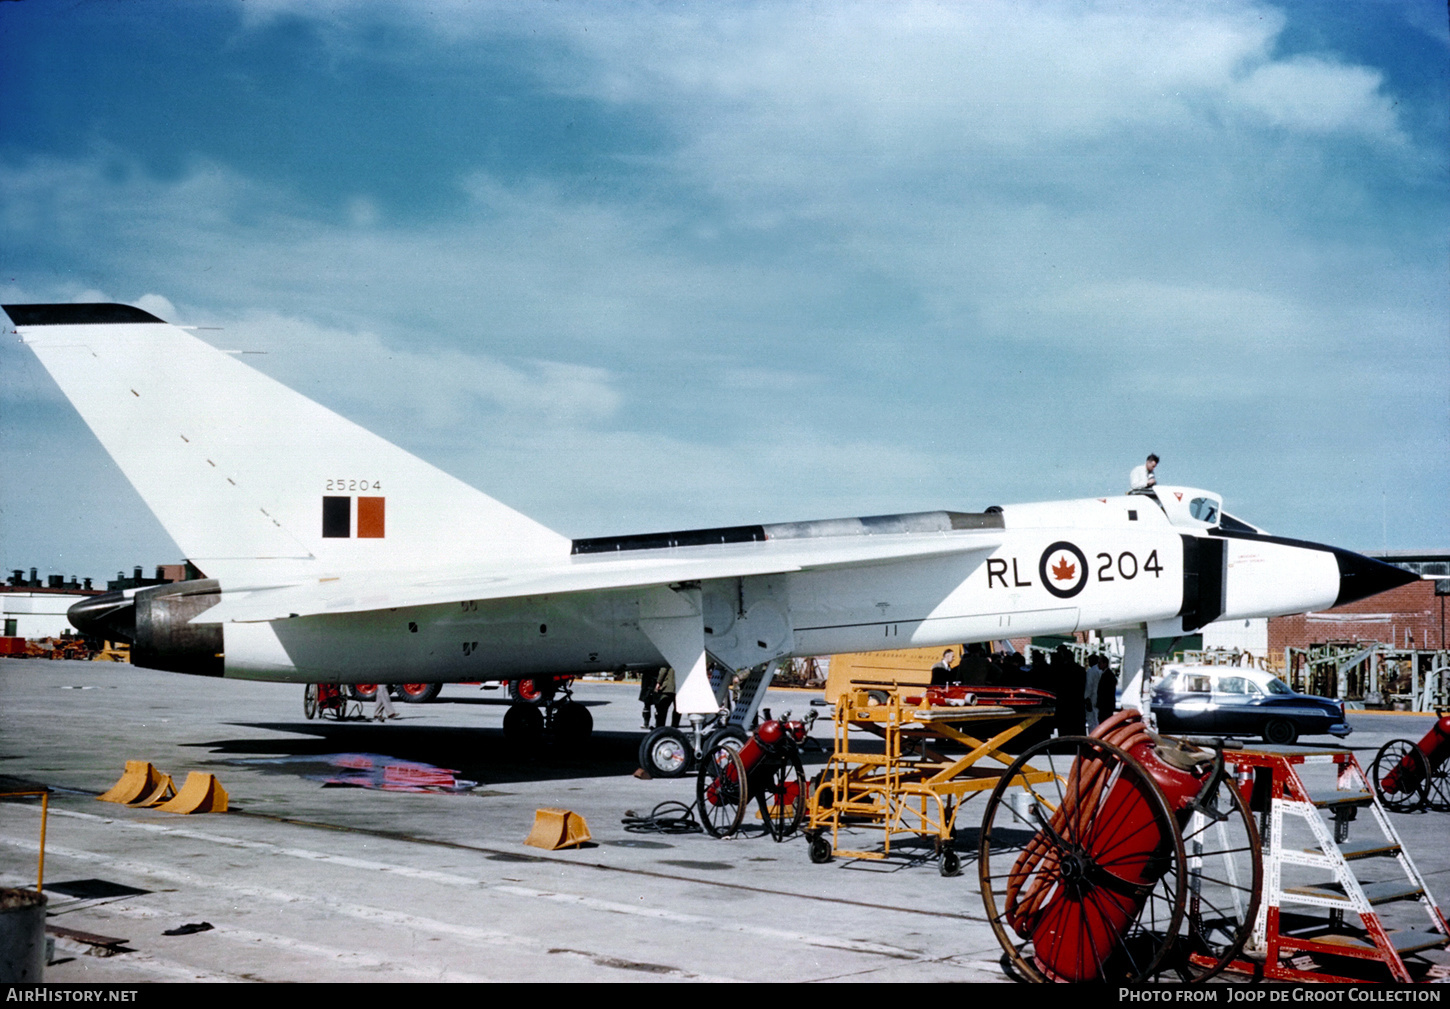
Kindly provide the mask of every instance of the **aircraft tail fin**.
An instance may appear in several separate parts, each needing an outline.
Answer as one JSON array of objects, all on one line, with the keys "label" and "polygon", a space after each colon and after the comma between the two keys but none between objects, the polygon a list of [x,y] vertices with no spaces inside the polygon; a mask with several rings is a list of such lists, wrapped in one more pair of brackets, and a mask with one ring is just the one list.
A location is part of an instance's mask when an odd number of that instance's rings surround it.
[{"label": "aircraft tail fin", "polygon": [[404,568],[426,558],[461,564],[569,554],[569,540],[253,369],[185,331],[130,305],[92,304],[3,305],[22,336],[186,556],[207,575],[233,585],[270,583],[338,571]]}]

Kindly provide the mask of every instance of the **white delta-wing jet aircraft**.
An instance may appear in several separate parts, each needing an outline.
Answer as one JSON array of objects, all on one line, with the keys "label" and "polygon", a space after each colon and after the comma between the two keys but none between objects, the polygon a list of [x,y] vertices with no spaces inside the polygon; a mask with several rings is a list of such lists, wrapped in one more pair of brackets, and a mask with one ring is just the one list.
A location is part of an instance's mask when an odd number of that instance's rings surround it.
[{"label": "white delta-wing jet aircraft", "polygon": [[[677,709],[699,721],[721,709],[719,668],[747,671],[791,658],[1095,630],[1126,637],[1125,695],[1137,698],[1147,639],[1189,633],[1214,620],[1281,615],[1331,607],[1413,581],[1416,576],[1343,549],[1276,537],[1222,512],[1219,495],[1194,488],[1158,486],[1153,493],[994,507],[982,512],[943,511],[569,540],[173,326],[130,305],[90,304],[4,305],[21,338],[35,353],[203,579],[101,595],[71,609],[70,620],[83,633],[132,641],[134,665],[186,673],[300,683],[458,682],[587,673],[666,664],[678,671]],[[570,725],[589,731],[587,711],[573,704]]]}]

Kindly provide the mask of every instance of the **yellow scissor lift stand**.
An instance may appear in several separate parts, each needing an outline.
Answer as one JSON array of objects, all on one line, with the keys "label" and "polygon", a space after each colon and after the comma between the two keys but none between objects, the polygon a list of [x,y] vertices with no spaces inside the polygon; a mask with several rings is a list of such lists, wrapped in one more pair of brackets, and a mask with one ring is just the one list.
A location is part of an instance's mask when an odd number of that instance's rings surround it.
[{"label": "yellow scissor lift stand", "polygon": [[[994,704],[928,705],[924,687],[889,683],[873,684],[858,682],[838,697],[834,712],[834,750],[810,797],[807,832],[818,843],[829,834],[831,857],[878,860],[890,858],[894,836],[904,834],[933,839],[942,859],[942,874],[954,875],[958,864],[950,845],[959,809],[973,794],[994,789],[1015,758],[1002,747],[1055,712],[1051,705],[1007,706]],[[869,851],[842,848],[839,843],[842,826],[882,830],[881,848]],[[1053,773],[1026,765],[1011,784],[1025,787],[1053,780]],[[853,729],[883,740],[880,752],[866,752],[852,736]],[[961,756],[946,756],[936,749],[947,740],[966,748]]]}]

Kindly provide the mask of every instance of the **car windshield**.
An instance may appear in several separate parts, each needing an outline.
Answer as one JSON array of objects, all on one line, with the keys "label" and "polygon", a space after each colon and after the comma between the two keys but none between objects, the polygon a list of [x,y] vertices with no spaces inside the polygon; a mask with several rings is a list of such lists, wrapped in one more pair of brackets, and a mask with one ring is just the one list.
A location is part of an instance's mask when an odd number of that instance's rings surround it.
[{"label": "car windshield", "polygon": [[1266,685],[1269,692],[1276,695],[1290,695],[1294,693],[1292,689],[1280,679],[1276,677],[1272,677],[1268,681]]}]

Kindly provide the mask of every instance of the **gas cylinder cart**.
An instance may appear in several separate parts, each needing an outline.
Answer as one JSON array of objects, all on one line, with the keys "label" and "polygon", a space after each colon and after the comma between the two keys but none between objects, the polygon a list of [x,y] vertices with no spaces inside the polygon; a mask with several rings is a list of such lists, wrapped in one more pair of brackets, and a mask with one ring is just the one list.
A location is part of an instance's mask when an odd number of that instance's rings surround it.
[{"label": "gas cylinder cart", "polygon": [[806,740],[818,714],[811,710],[803,720],[791,720],[789,711],[779,719],[767,719],[740,745],[733,736],[723,736],[702,756],[697,781],[697,805],[705,831],[716,838],[731,838],[739,829],[752,799],[766,830],[777,843],[797,832],[804,817],[807,786],[800,755],[800,746]]},{"label": "gas cylinder cart", "polygon": [[[981,896],[990,922],[1004,950],[1003,967],[1020,980],[1043,982],[1204,981],[1229,967],[1244,949],[1258,920],[1263,871],[1259,833],[1223,740],[1177,740],[1150,733],[1136,710],[1128,709],[1105,720],[1090,736],[1057,737],[1027,749],[1001,778],[988,802],[982,825],[978,866]],[[1008,790],[1029,767],[1038,773],[1018,791]]]},{"label": "gas cylinder cart", "polygon": [[304,693],[303,708],[305,717],[309,720],[325,715],[329,715],[339,721],[345,720],[351,717],[361,717],[361,705],[355,702],[350,705],[348,697],[343,688],[335,684],[307,684]]},{"label": "gas cylinder cart", "polygon": [[[996,788],[1014,759],[1003,747],[1054,713],[1053,695],[1043,690],[1008,687],[918,687],[858,681],[838,698],[834,714],[834,751],[811,791],[806,832],[811,861],[822,864],[836,857],[873,860],[890,859],[896,834],[932,839],[942,876],[958,875],[961,861],[952,845],[959,809],[973,795]],[[850,850],[841,845],[842,828],[877,829],[884,835],[880,849]],[[1039,784],[1052,778],[1054,771],[1023,764],[1015,769],[1011,784]],[[855,732],[880,738],[883,746],[866,748]],[[961,756],[943,754],[946,743],[966,749]]]},{"label": "gas cylinder cart", "polygon": [[1450,812],[1450,759],[1450,713],[1443,709],[1436,709],[1437,721],[1418,743],[1403,739],[1391,740],[1379,750],[1372,764],[1370,778],[1379,801],[1387,809],[1397,812],[1414,812],[1429,809],[1439,812]]}]

